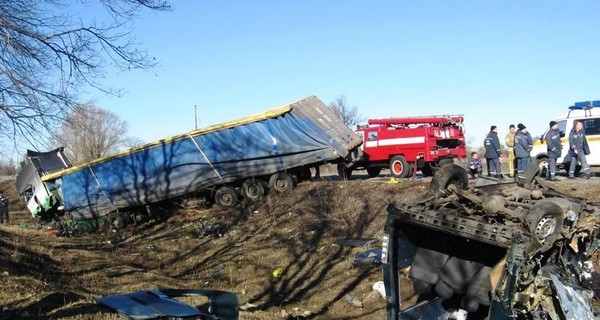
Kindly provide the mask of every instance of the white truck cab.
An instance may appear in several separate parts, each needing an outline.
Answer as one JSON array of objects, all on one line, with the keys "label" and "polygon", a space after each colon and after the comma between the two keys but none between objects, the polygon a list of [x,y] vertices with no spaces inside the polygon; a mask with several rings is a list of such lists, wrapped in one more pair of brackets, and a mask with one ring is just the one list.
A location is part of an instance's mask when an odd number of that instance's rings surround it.
[{"label": "white truck cab", "polygon": [[[567,164],[564,163],[564,159],[568,152],[569,148],[569,143],[568,138],[570,132],[573,128],[575,121],[581,121],[584,126],[584,130],[590,149],[590,154],[586,156],[586,160],[593,171],[600,171],[600,100],[596,101],[592,101],[578,102],[569,107],[569,111],[556,119],[555,120],[558,124],[561,137],[561,142],[563,147],[561,158],[557,160],[557,166],[569,169]],[[546,142],[544,138],[548,130],[548,128],[541,136],[540,140],[534,142],[533,150],[531,151],[532,159],[537,161],[538,164],[545,165],[548,159]]]}]

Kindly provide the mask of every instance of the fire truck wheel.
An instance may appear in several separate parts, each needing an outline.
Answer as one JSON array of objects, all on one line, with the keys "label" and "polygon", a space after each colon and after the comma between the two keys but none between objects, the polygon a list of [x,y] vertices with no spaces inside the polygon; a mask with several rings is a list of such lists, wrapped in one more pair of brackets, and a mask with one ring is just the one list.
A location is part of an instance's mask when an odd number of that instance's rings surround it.
[{"label": "fire truck wheel", "polygon": [[246,179],[241,186],[241,190],[243,197],[252,202],[256,202],[260,200],[264,196],[265,192],[263,185],[260,181],[253,179]]},{"label": "fire truck wheel", "polygon": [[390,166],[391,176],[395,178],[405,178],[409,176],[411,172],[411,167],[403,156],[394,156],[390,161]]},{"label": "fire truck wheel", "polygon": [[428,197],[438,197],[444,195],[449,185],[454,185],[461,189],[466,190],[468,187],[468,176],[466,171],[463,167],[453,164],[449,164],[443,166],[439,168],[432,179],[429,186],[428,193],[427,192]]},{"label": "fire truck wheel", "polygon": [[284,192],[288,191],[292,189],[294,184],[293,183],[292,177],[286,173],[276,173],[271,176],[269,180],[269,188],[278,192]]},{"label": "fire truck wheel", "polygon": [[345,164],[340,162],[337,166],[338,174],[341,180],[349,180],[352,174],[352,169],[348,168]]},{"label": "fire truck wheel", "polygon": [[232,187],[228,186],[223,186],[217,190],[214,197],[215,203],[220,207],[224,209],[233,208],[238,205],[240,201],[240,197],[239,192]]},{"label": "fire truck wheel", "polygon": [[373,177],[378,177],[381,171],[381,168],[379,167],[370,167],[366,169],[369,176],[370,177],[375,178]]}]

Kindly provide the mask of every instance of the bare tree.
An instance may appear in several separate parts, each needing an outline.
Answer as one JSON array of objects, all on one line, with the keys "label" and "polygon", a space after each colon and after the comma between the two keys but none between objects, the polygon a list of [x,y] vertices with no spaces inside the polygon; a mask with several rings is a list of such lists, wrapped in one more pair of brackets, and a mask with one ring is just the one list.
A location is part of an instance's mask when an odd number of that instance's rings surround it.
[{"label": "bare tree", "polygon": [[[145,52],[137,49],[138,45],[131,36],[132,20],[141,9],[165,11],[170,9],[169,3],[162,0],[89,0],[85,1],[51,0],[0,0],[0,135],[15,141],[19,138],[27,140],[34,146],[38,146],[50,138],[50,134],[76,105],[78,89],[90,86],[106,92],[114,92],[113,89],[101,86],[98,81],[105,75],[106,67],[111,65],[121,69],[146,68],[153,66],[154,62]],[[105,21],[86,21],[81,17],[69,16],[68,9],[77,5],[88,6],[98,6],[108,13]]]},{"label": "bare tree", "polygon": [[115,114],[107,110],[99,108],[92,103],[77,105],[73,111],[68,114],[62,126],[54,136],[54,143],[58,146],[64,146],[66,154],[73,163],[77,163],[86,162],[106,155],[117,151],[122,148],[129,147],[134,140],[127,136],[128,126],[126,122],[122,120]]},{"label": "bare tree", "polygon": [[334,101],[329,104],[329,106],[332,110],[347,126],[351,127],[361,123],[365,119],[360,115],[356,106],[351,107],[347,105],[346,98],[344,95],[339,95]]}]

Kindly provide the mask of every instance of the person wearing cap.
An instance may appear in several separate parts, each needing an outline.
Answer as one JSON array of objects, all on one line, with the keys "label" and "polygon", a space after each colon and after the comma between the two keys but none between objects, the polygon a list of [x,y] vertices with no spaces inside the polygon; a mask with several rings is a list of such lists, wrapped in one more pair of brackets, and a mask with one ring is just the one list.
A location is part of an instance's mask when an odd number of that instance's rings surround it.
[{"label": "person wearing cap", "polygon": [[8,206],[9,202],[7,198],[3,195],[3,191],[0,190],[0,223],[8,224],[9,223],[9,219]]},{"label": "person wearing cap", "polygon": [[561,157],[562,153],[562,147],[560,134],[558,124],[556,121],[550,121],[549,126],[550,128],[546,134],[544,138],[546,142],[549,161],[548,175],[547,178],[551,181],[556,181],[556,165],[557,159]]},{"label": "person wearing cap", "polygon": [[533,147],[533,140],[531,136],[527,130],[526,126],[521,123],[519,123],[517,127],[517,131],[515,135],[515,155],[517,159],[517,174],[523,174],[526,168],[530,161],[530,152]]},{"label": "person wearing cap", "polygon": [[587,163],[586,156],[590,154],[590,150],[584,132],[583,127],[583,123],[580,121],[575,121],[574,126],[569,135],[569,154],[571,158],[569,170],[569,179],[575,178],[575,169],[578,162],[580,163],[586,179],[590,179],[590,168]]},{"label": "person wearing cap", "polygon": [[498,132],[497,128],[494,124],[490,127],[490,131],[484,141],[484,145],[486,150],[485,155],[487,166],[488,172],[488,176],[497,177],[501,174],[500,160],[501,152],[501,148],[498,136],[497,137]]},{"label": "person wearing cap", "polygon": [[516,160],[514,151],[515,141],[515,126],[516,125],[512,124],[509,127],[509,132],[506,134],[505,139],[505,145],[507,146],[508,152],[509,174],[509,176],[513,177],[515,176],[516,166]]}]

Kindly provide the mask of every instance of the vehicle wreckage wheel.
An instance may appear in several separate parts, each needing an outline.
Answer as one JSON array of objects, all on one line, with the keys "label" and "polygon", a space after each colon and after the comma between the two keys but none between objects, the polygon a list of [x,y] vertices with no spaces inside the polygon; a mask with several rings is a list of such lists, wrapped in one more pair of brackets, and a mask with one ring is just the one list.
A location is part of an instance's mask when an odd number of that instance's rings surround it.
[{"label": "vehicle wreckage wheel", "polygon": [[430,197],[439,197],[445,195],[447,189],[450,185],[454,185],[460,189],[466,190],[468,187],[468,176],[466,170],[460,166],[453,164],[448,164],[439,168],[432,179],[427,194]]},{"label": "vehicle wreckage wheel", "polygon": [[539,159],[537,159],[536,162],[539,170],[537,175],[543,177],[545,177],[549,175],[549,159],[545,157]]},{"label": "vehicle wreckage wheel", "polygon": [[395,178],[405,178],[409,177],[411,172],[411,167],[410,165],[406,160],[404,156],[397,155],[399,156],[395,156],[390,160],[389,169],[390,167],[391,176]]},{"label": "vehicle wreckage wheel", "polygon": [[435,174],[437,168],[435,168],[432,164],[428,163],[426,163],[421,169],[421,173],[425,176],[427,177],[432,176]]},{"label": "vehicle wreckage wheel", "polygon": [[223,186],[216,191],[214,198],[216,204],[220,207],[225,209],[229,208],[233,208],[237,206],[240,201],[240,197],[239,193],[235,188],[228,186]]},{"label": "vehicle wreckage wheel", "polygon": [[283,193],[281,192],[286,192],[292,189],[294,184],[291,176],[286,173],[278,173],[272,175],[269,180],[269,188],[278,192]]},{"label": "vehicle wreckage wheel", "polygon": [[369,167],[368,169],[367,167],[367,172],[369,176],[369,177],[374,178],[374,177],[378,177],[382,169],[381,167]]},{"label": "vehicle wreckage wheel", "polygon": [[265,190],[262,182],[258,180],[252,179],[248,179],[243,182],[241,187],[241,191],[244,198],[250,201],[255,202],[259,201],[265,194]]},{"label": "vehicle wreckage wheel", "polygon": [[556,203],[545,201],[541,201],[533,206],[524,216],[524,219],[529,230],[533,236],[542,246],[542,251],[545,251],[551,248],[560,235],[562,231],[564,217],[562,208]]}]

